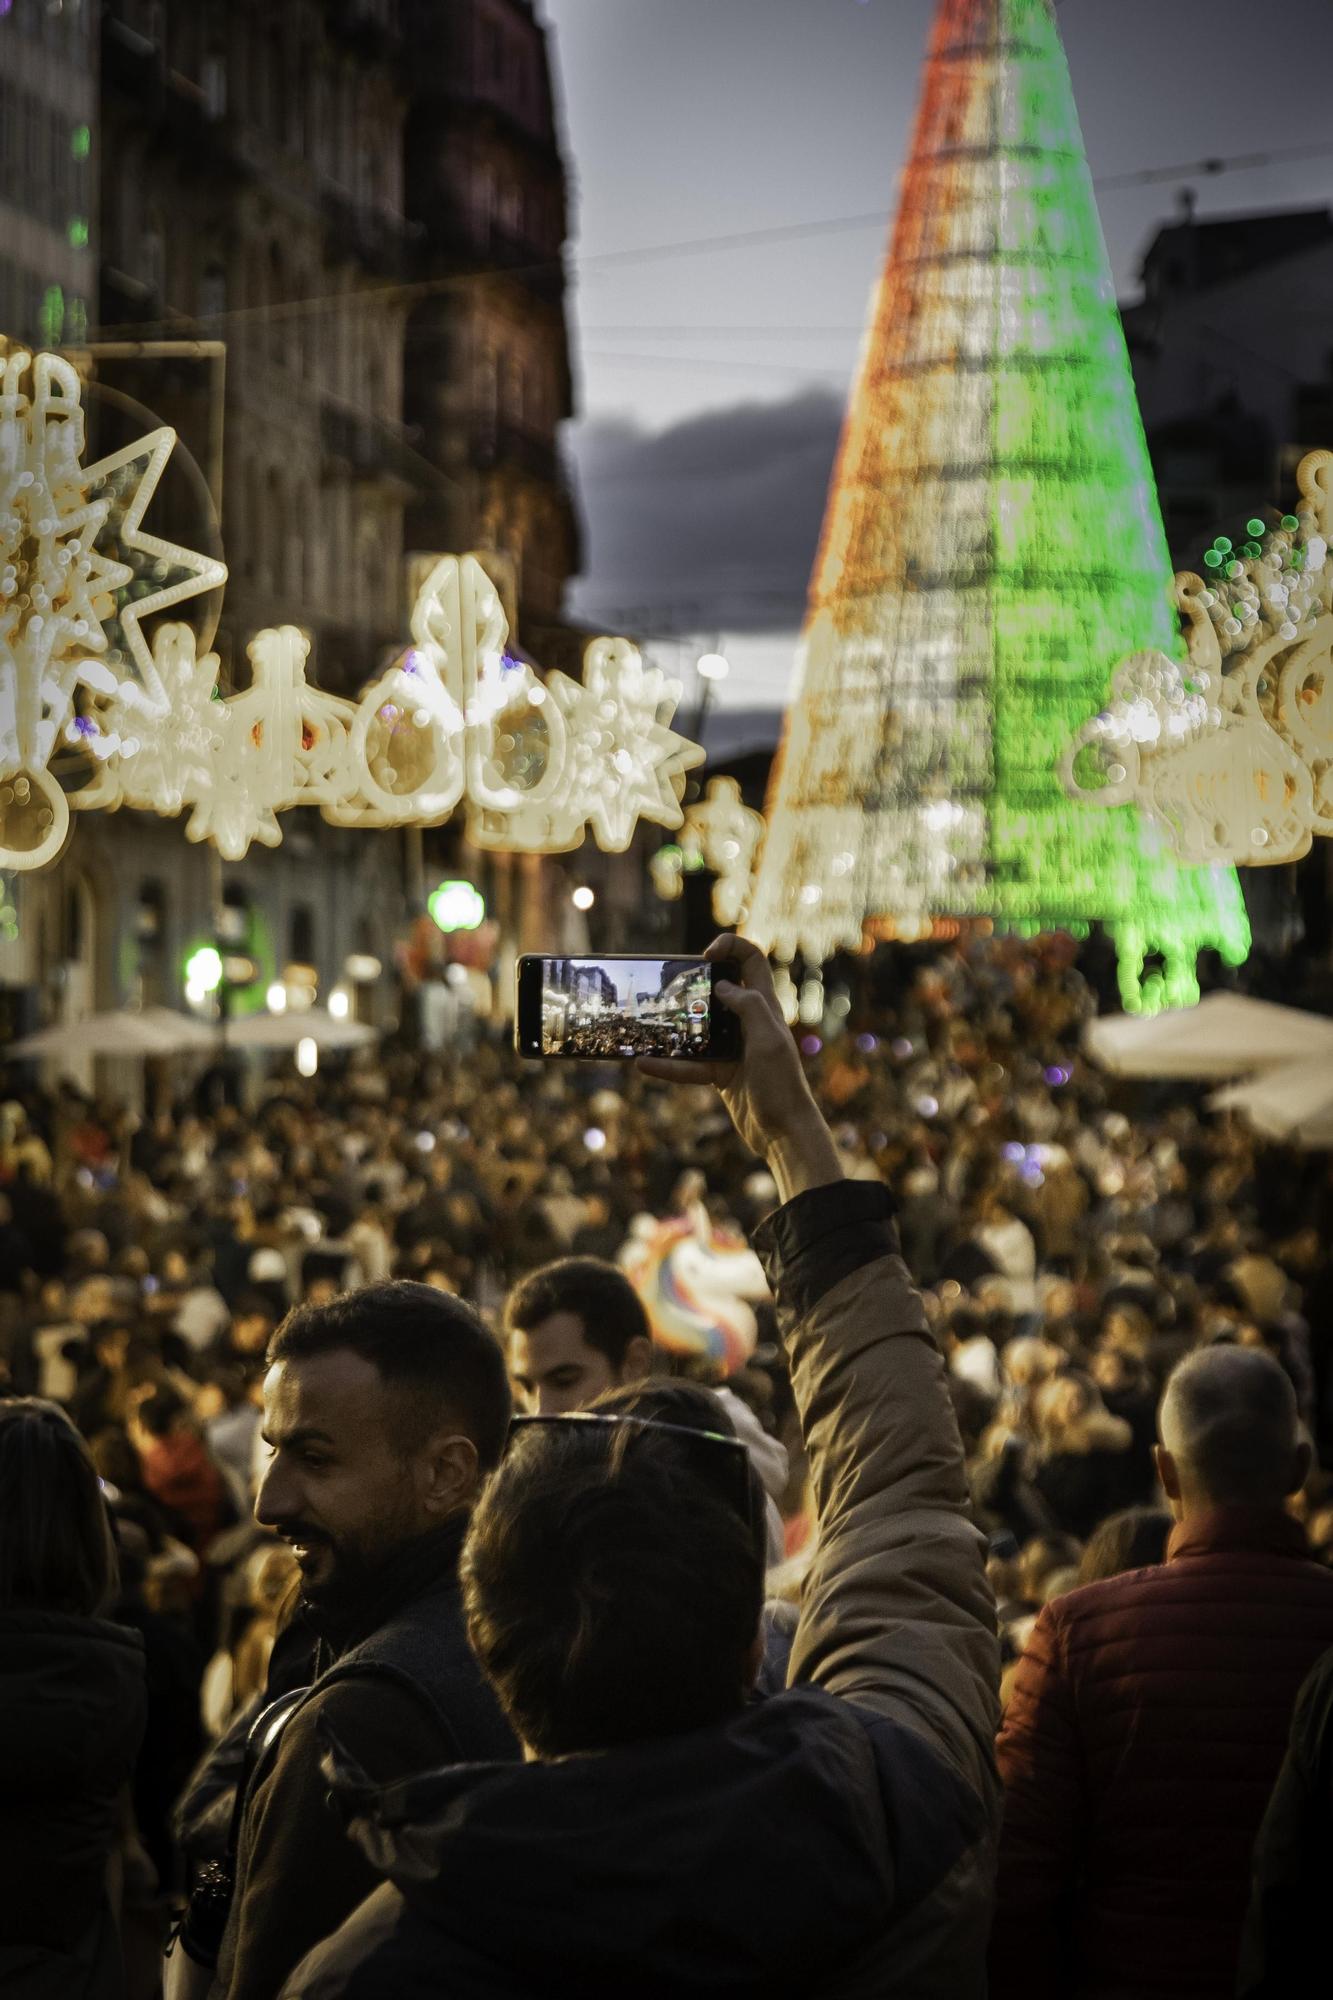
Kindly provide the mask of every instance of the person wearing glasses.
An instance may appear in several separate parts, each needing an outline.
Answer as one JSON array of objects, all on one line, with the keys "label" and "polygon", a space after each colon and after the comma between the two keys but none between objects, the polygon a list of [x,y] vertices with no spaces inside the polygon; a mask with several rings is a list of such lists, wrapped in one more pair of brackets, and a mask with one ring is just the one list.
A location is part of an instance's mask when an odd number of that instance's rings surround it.
[{"label": "person wearing glasses", "polygon": [[739,960],[742,983],[717,988],[744,1023],[743,1059],[723,1073],[675,1058],[641,1065],[664,1082],[716,1081],[742,1139],[767,1160],[783,1204],[757,1233],[784,1330],[817,1507],[818,1539],[784,1691],[752,1700],[761,1649],[763,1510],[746,1451],[736,1440],[634,1407],[519,1419],[469,1526],[460,1567],[470,1642],[525,1752],[523,1765],[454,1765],[383,1788],[333,1741],[325,1768],[351,1834],[388,1880],[286,1982],[283,2000],[425,2000],[425,1995],[736,1996],[905,1996],[981,2000],[999,1808],[994,1758],[999,1657],[983,1536],[970,1524],[963,1458],[941,1359],[898,1251],[887,1189],[849,1180],[809,1090],[762,953],[725,937],[711,954]]}]

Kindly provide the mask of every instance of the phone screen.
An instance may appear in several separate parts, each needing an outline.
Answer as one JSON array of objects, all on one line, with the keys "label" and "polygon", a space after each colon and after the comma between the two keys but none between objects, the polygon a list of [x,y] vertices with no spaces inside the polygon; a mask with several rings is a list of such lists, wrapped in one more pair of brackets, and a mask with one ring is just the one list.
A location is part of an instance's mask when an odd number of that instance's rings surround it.
[{"label": "phone screen", "polygon": [[648,1055],[729,1059],[739,1052],[739,1025],[735,1016],[714,999],[713,980],[726,972],[701,958],[617,956],[533,956],[519,960],[517,1042],[521,1055],[592,1060],[624,1060]]}]

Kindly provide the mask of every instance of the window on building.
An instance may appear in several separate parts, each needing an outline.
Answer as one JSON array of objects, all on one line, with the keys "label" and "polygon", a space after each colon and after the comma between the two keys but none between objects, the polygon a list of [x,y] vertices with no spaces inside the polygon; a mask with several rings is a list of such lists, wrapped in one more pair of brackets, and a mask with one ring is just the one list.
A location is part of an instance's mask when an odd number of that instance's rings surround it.
[{"label": "window on building", "polygon": [[206,264],[200,278],[199,297],[199,308],[201,317],[208,319],[220,318],[226,311],[227,299],[227,276],[224,263],[219,256],[213,256]]},{"label": "window on building", "polygon": [[522,359],[510,354],[505,365],[503,379],[503,412],[507,421],[522,424],[525,412],[525,373]]},{"label": "window on building", "polygon": [[322,585],[320,524],[315,518],[314,494],[310,485],[305,483],[298,495],[297,508],[302,538],[303,572],[298,581],[298,586],[306,603],[313,605],[319,601]]},{"label": "window on building", "polygon": [[140,881],[135,914],[135,934],[140,943],[147,946],[160,945],[163,939],[165,926],[166,894],[163,883],[157,878]]},{"label": "window on building", "polygon": [[272,28],[265,41],[265,77],[264,122],[269,133],[280,141],[284,136],[286,80],[283,40],[280,29]]},{"label": "window on building", "polygon": [[477,417],[483,424],[493,426],[498,416],[498,366],[496,354],[489,344],[483,343],[478,352],[476,369],[475,406]]},{"label": "window on building", "polygon": [[229,883],[224,886],[218,926],[220,941],[231,946],[241,946],[248,940],[250,920],[250,902],[246,890],[238,883]]},{"label": "window on building", "polygon": [[291,961],[297,964],[309,966],[315,964],[315,925],[313,913],[308,905],[298,904],[291,909],[289,923],[289,956]]},{"label": "window on building", "polygon": [[148,211],[140,236],[139,275],[149,290],[160,298],[166,293],[166,236],[164,220],[160,209],[154,208]]},{"label": "window on building", "polygon": [[277,468],[269,468],[265,478],[265,482],[260,561],[261,577],[271,587],[276,589],[282,586],[281,564],[285,530],[281,481]]},{"label": "window on building", "polygon": [[[251,464],[243,475],[244,509],[239,536],[235,536],[235,529],[229,525],[228,548],[233,556],[239,554],[239,568],[246,580],[253,583],[259,578],[259,551],[262,544],[265,495],[263,472],[257,465]],[[232,480],[226,489],[229,495],[241,490],[240,484]]]},{"label": "window on building", "polygon": [[220,120],[225,116],[227,108],[227,91],[228,75],[225,49],[219,45],[209,49],[203,58],[201,74],[201,83],[206,113],[210,120]]},{"label": "window on building", "polygon": [[287,337],[287,322],[281,310],[286,295],[284,267],[281,249],[276,241],[270,245],[268,263],[268,357],[273,366],[283,366],[286,359]]},{"label": "window on building", "polygon": [[359,523],[357,535],[358,571],[361,595],[360,622],[365,624],[378,622],[379,608],[383,601],[385,588],[381,562],[381,539],[379,523],[371,512],[364,512]]}]

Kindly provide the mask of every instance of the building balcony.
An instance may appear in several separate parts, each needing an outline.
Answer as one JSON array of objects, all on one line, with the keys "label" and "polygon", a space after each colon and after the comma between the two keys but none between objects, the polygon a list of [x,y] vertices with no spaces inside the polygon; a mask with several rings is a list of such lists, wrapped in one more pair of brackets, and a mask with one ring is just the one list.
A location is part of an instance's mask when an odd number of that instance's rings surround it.
[{"label": "building balcony", "polygon": [[564,180],[566,170],[558,139],[544,115],[536,118],[523,114],[500,93],[489,94],[484,88],[475,89],[460,78],[455,84],[446,78],[442,88],[449,123],[483,129],[514,150],[522,153],[532,165],[549,177]]},{"label": "building balcony", "polygon": [[344,471],[360,482],[390,485],[409,492],[434,489],[431,468],[416,448],[412,433],[336,402],[325,401],[321,410],[321,445],[326,465]]},{"label": "building balcony", "polygon": [[320,197],[321,210],[328,238],[330,258],[342,257],[358,263],[378,277],[401,278],[407,274],[414,243],[420,235],[420,228],[395,213],[361,203],[340,189],[325,187]]},{"label": "building balcony", "polygon": [[398,17],[399,0],[326,0],[326,30],[328,37],[365,61],[387,62],[397,54],[402,41]]},{"label": "building balcony", "polygon": [[563,486],[563,470],[558,449],[553,437],[510,421],[475,421],[469,439],[469,461],[474,470],[485,472],[508,470],[518,471],[551,486]]},{"label": "building balcony", "polygon": [[460,210],[448,215],[441,225],[430,227],[427,238],[428,246],[454,263],[507,274],[545,304],[558,305],[564,296],[566,280],[562,251],[494,222],[475,221]]}]

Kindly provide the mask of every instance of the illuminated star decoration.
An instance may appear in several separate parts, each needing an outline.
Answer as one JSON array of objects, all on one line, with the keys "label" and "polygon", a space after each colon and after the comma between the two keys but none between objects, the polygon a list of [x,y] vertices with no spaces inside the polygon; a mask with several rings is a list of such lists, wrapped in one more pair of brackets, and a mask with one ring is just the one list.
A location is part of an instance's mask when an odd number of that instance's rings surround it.
[{"label": "illuminated star decoration", "polygon": [[19,871],[41,867],[59,852],[69,823],[65,794],[46,769],[83,686],[114,687],[115,677],[98,656],[107,651],[103,620],[112,615],[112,593],[130,580],[131,570],[99,553],[94,544],[109,505],[89,498],[80,462],[85,435],[78,378],[70,364],[57,357],[16,350],[0,363],[0,863]]},{"label": "illuminated star decoration", "polygon": [[[162,539],[143,528],[143,521],[176,443],[176,432],[163,426],[93,465],[84,476],[91,497],[108,508],[96,541],[99,549],[114,555],[132,574],[118,589],[115,616],[107,628],[109,663],[114,667],[134,667],[146,683],[152,679],[151,655],[141,627],[145,620],[226,583],[225,564]],[[122,690],[133,704],[132,686]]]},{"label": "illuminated star decoration", "polygon": [[[108,759],[127,741],[133,752],[144,746],[144,734],[170,726],[170,704],[141,630],[141,620],[224,581],[224,566],[148,534],[141,523],[174,443],[174,432],[164,428],[86,469],[80,464],[86,435],[78,375],[63,357],[15,350],[0,368],[0,784],[0,857],[17,869],[39,868],[58,854],[68,823],[69,801],[46,767],[61,739],[85,749],[96,762]],[[144,725],[139,735],[104,730],[97,711],[104,702]],[[74,714],[80,694],[89,713]]]}]

